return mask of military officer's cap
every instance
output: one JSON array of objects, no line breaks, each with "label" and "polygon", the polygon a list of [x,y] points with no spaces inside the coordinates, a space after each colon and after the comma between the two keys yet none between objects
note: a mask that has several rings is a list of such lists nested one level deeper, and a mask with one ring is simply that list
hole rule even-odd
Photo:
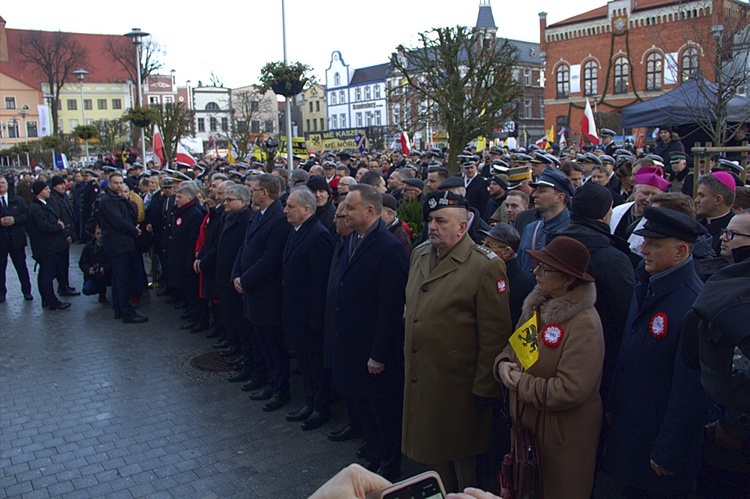
[{"label": "military officer's cap", "polygon": [[416,149],[414,149],[410,151],[409,156],[411,156],[422,157],[422,153]]},{"label": "military officer's cap", "polygon": [[686,161],[688,157],[686,153],[678,151],[675,151],[670,153],[669,157],[669,161],[670,163],[674,163],[680,161]]},{"label": "military officer's cap", "polygon": [[569,178],[560,171],[550,166],[545,167],[545,168],[537,181],[530,184],[531,186],[536,187],[542,186],[551,187],[567,195],[569,200],[574,195],[574,188]]},{"label": "military officer's cap", "polygon": [[739,163],[725,159],[719,159],[717,165],[712,170],[725,171],[735,174],[739,176],[743,173],[743,167]]},{"label": "military officer's cap", "polygon": [[173,187],[174,185],[174,179],[170,177],[165,177],[160,180],[160,183],[161,187]]},{"label": "military officer's cap", "polygon": [[694,243],[701,236],[707,233],[706,228],[691,217],[677,211],[659,207],[647,206],[644,210],[644,217],[646,221],[642,229],[634,231],[634,234],[655,239],[674,238],[690,243]]},{"label": "military officer's cap", "polygon": [[490,230],[479,230],[480,233],[486,236],[501,242],[512,248],[514,252],[518,251],[520,244],[521,237],[517,229],[507,223],[499,222]]},{"label": "military officer's cap", "polygon": [[489,149],[489,153],[492,154],[502,155],[504,154],[504,150],[501,148],[497,146],[491,146]]},{"label": "military officer's cap", "polygon": [[528,166],[518,166],[509,169],[507,174],[508,176],[508,185],[510,189],[516,188],[522,184],[526,180],[532,178],[532,172]]},{"label": "military officer's cap", "polygon": [[602,163],[606,163],[614,166],[615,162],[615,160],[612,156],[606,155],[602,155],[598,157]]},{"label": "military officer's cap", "polygon": [[634,156],[630,150],[625,149],[619,148],[621,149],[616,149],[614,153],[616,157],[617,156],[627,156],[634,157]]},{"label": "military officer's cap", "polygon": [[98,175],[94,170],[90,169],[83,169],[83,174],[86,175],[90,175],[94,177],[98,177]]},{"label": "military officer's cap", "polygon": [[607,136],[614,137],[616,134],[613,130],[605,128],[601,128],[603,129],[600,129],[599,134],[601,136]]},{"label": "military officer's cap", "polygon": [[525,162],[530,162],[533,160],[532,156],[528,155],[524,153],[517,153],[512,155],[512,157],[513,161],[522,163]]},{"label": "military officer's cap", "polygon": [[596,155],[592,153],[586,153],[583,158],[580,159],[580,161],[593,163],[597,165],[602,166],[602,161],[599,156]]}]

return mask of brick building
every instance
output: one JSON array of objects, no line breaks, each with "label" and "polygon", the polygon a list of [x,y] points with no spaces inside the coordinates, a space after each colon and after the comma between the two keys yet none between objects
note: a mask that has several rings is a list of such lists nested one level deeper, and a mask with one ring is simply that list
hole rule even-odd
[{"label": "brick building", "polygon": [[545,59],[544,109],[546,130],[555,125],[555,130],[570,128],[569,140],[580,137],[580,124],[587,96],[597,115],[597,125],[621,131],[620,109],[628,105],[650,99],[674,88],[698,71],[711,81],[715,81],[718,53],[717,47],[730,46],[732,34],[743,27],[737,23],[744,21],[749,4],[732,0],[612,0],[602,7],[547,25],[546,13],[540,13],[540,49]]}]

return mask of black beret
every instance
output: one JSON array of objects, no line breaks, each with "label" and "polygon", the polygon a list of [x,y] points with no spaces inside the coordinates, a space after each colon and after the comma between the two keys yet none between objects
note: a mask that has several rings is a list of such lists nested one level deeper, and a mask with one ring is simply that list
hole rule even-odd
[{"label": "black beret", "polygon": [[424,219],[427,220],[430,213],[445,208],[462,208],[468,210],[469,206],[468,202],[464,197],[448,191],[441,191],[443,192],[432,193],[424,200],[423,207],[423,211]]}]

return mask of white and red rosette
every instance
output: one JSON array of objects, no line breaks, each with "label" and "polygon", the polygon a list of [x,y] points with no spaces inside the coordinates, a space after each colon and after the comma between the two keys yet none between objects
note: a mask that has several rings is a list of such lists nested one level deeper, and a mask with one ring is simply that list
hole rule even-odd
[{"label": "white and red rosette", "polygon": [[175,225],[180,226],[182,223],[182,219],[181,217],[177,217],[175,221]]},{"label": "white and red rosette", "polygon": [[657,313],[650,319],[649,324],[649,331],[652,336],[656,338],[662,338],[666,336],[668,327],[668,316],[664,313]]},{"label": "white and red rosette", "polygon": [[558,347],[561,343],[565,333],[563,329],[560,325],[556,324],[549,324],[543,328],[541,334],[543,343],[549,347],[554,348]]}]

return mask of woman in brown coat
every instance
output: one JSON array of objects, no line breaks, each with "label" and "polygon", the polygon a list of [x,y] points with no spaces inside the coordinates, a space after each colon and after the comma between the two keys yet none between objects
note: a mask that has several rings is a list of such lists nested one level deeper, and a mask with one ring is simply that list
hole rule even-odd
[{"label": "woman in brown coat", "polygon": [[525,301],[519,324],[524,324],[536,311],[538,316],[536,345],[539,359],[524,371],[510,343],[495,360],[495,376],[510,392],[510,406],[514,420],[533,432],[540,449],[544,495],[549,498],[588,499],[593,489],[597,445],[602,418],[602,404],[599,393],[604,353],[604,342],[600,319],[594,307],[596,292],[592,277],[585,272],[590,256],[585,246],[569,237],[558,236],[542,250],[527,250],[538,263],[534,270],[538,284]]}]

